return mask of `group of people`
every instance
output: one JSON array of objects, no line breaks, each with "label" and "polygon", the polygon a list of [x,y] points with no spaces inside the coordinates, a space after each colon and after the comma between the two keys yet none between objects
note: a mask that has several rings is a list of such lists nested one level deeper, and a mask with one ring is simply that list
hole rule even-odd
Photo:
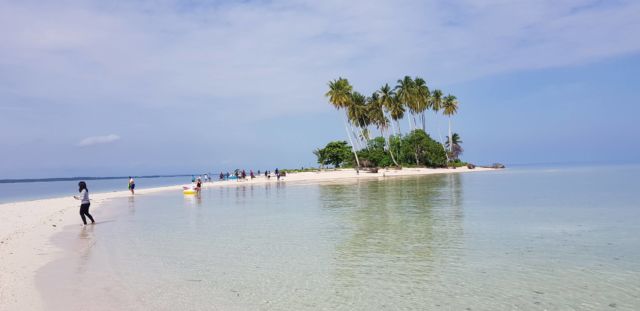
[{"label": "group of people", "polygon": [[205,173],[205,174],[197,176],[197,177],[194,175],[190,176],[192,177],[191,179],[192,183],[194,183],[198,180],[200,180],[202,182],[212,182],[212,179],[208,173]]},{"label": "group of people", "polygon": [[[277,167],[274,172],[277,179],[279,181],[281,177],[287,176],[285,171],[280,171]],[[272,178],[271,177],[271,171],[268,171],[268,170],[264,172],[265,177],[268,179]]]},{"label": "group of people", "polygon": [[[225,172],[227,173],[220,172],[219,176],[219,180],[222,181],[226,180],[235,179],[239,181],[246,180],[247,176],[251,179],[255,179],[257,174],[258,176],[261,174],[261,170],[258,170],[256,175],[253,170],[249,170],[249,174],[248,175],[245,169],[236,169],[233,173]],[[285,172],[281,172],[277,167],[275,170],[275,175],[279,181],[281,177],[285,176]],[[264,170],[264,178],[270,179],[272,173],[268,170]]]},{"label": "group of people", "polygon": [[[242,169],[243,170],[237,169],[232,173],[232,174],[228,172],[224,173],[220,172],[219,176],[219,180],[226,180],[235,179],[239,181],[241,180],[245,180],[247,178],[247,174],[246,170]],[[255,178],[255,174],[254,174],[253,170],[250,170],[249,174],[248,174],[251,179]]]},{"label": "group of people", "polygon": [[[89,212],[90,203],[88,187],[85,181],[81,181],[78,183],[79,191],[79,195],[73,197],[81,201],[80,210],[80,215],[83,222],[83,226],[87,225],[86,217],[93,223],[95,223],[94,219]],[[247,180],[247,174],[246,170],[235,169],[233,174],[220,172],[219,180],[228,180],[232,178],[239,180]],[[194,189],[199,192],[201,190],[203,181],[206,182],[213,182],[209,174],[205,174],[197,177],[192,174],[192,182],[194,185]],[[135,181],[133,177],[129,176],[128,189],[133,196],[135,193]],[[286,172],[280,171],[277,167],[274,172],[277,179],[280,180],[280,178],[286,175]],[[264,174],[265,178],[270,179],[271,177],[271,171],[265,169]],[[251,180],[257,177],[253,170],[250,170],[248,175]],[[257,170],[257,175],[261,174],[261,170]]]}]

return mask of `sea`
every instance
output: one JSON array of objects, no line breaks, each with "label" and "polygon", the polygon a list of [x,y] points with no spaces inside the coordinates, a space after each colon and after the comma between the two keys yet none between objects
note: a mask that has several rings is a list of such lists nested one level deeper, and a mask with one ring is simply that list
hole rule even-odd
[{"label": "sea", "polygon": [[[0,180],[0,204],[21,201],[25,201],[77,195],[78,189],[78,182],[84,180],[92,193],[119,191],[128,190],[129,176],[124,177],[82,177],[43,179]],[[182,176],[162,176],[134,177],[136,184],[136,189],[152,188],[157,187],[191,183],[191,175],[184,175]]]},{"label": "sea", "polygon": [[639,186],[640,166],[555,166],[515,167],[496,171],[323,182],[278,182],[206,188],[200,196],[186,196],[177,191],[110,200],[96,211],[97,226],[69,226],[53,240],[66,250],[66,255],[37,272],[37,284],[49,309],[76,309],[86,306],[125,310],[640,310],[640,211]]}]

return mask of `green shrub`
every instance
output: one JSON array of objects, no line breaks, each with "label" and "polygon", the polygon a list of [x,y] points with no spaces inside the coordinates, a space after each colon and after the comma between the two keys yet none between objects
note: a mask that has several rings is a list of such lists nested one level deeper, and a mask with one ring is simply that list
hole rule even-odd
[{"label": "green shrub", "polygon": [[385,139],[382,137],[378,137],[369,141],[367,148],[362,150],[358,151],[358,155],[362,166],[367,167],[387,167],[393,165],[389,152],[385,150]]},{"label": "green shrub", "polygon": [[315,150],[314,153],[317,157],[318,163],[322,165],[332,165],[337,168],[347,165],[351,165],[354,160],[354,156],[352,152],[351,153],[351,148],[346,141],[332,141],[325,146],[325,148]]},{"label": "green shrub", "polygon": [[403,138],[400,146],[402,163],[407,164],[411,163],[417,166],[442,167],[446,165],[446,154],[442,145],[434,140],[426,133],[421,128],[413,131]]}]

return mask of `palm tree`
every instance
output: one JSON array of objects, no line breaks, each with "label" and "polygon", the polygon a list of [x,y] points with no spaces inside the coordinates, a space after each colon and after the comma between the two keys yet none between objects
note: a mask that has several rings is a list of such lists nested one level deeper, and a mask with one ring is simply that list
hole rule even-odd
[{"label": "palm tree", "polygon": [[[337,110],[344,109],[346,110],[352,103],[352,95],[353,87],[349,84],[348,80],[340,77],[339,78],[328,83],[329,91],[325,95],[325,97],[328,97],[329,101]],[[359,160],[347,125],[347,121],[345,118],[345,129],[351,145],[356,161],[357,166],[360,167]]]},{"label": "palm tree", "polygon": [[371,123],[368,112],[367,102],[365,96],[364,96],[358,92],[353,92],[351,96],[352,96],[352,101],[351,105],[347,108],[347,112],[348,118],[351,124],[355,124],[360,131],[360,138],[368,142],[369,138],[368,131],[368,127]]},{"label": "palm tree", "polygon": [[[385,140],[385,144],[387,144],[390,155],[392,160],[396,166],[399,166],[392,151],[390,142],[386,143],[389,139],[385,134],[388,130],[389,121],[384,112],[385,107],[382,99],[386,96],[386,99],[392,99],[393,97],[389,97],[389,92],[386,92],[386,95],[380,96],[379,92],[374,92],[368,99],[369,116],[371,123],[375,125],[380,131],[381,135]],[[386,89],[390,90],[387,84]],[[381,88],[384,89],[385,87]]]},{"label": "palm tree", "polygon": [[435,89],[432,93],[430,98],[431,104],[431,109],[437,113],[442,107],[442,98],[443,94],[441,90],[437,89]]},{"label": "palm tree", "polygon": [[451,154],[453,159],[458,159],[458,158],[464,151],[464,150],[461,146],[462,141],[458,133],[453,133],[450,140],[449,136],[447,136],[447,144],[446,142],[447,147],[451,149]]},{"label": "palm tree", "polygon": [[[382,108],[388,112],[389,116],[393,121],[393,122],[389,122],[393,127],[394,121],[397,127],[396,134],[401,138],[401,130],[399,120],[403,118],[405,110],[404,107],[397,98],[397,95],[391,87],[387,83],[383,86],[382,86],[378,92],[380,96],[379,100]],[[389,136],[388,143],[389,151],[396,166],[399,166],[393,154],[391,140]]]},{"label": "palm tree", "polygon": [[431,103],[431,99],[430,101],[431,94],[427,85],[426,84],[425,80],[417,76],[414,80],[416,109],[416,113],[421,114],[422,129],[426,132],[426,121],[424,111],[431,107]]},{"label": "palm tree", "polygon": [[[442,108],[443,104],[442,100],[443,96],[443,92],[439,89],[435,89],[432,93],[430,99],[431,105],[430,105],[436,116],[436,118],[438,113]],[[438,133],[438,138],[443,146],[443,149],[447,150],[442,142],[442,139],[440,131],[440,128],[439,128],[436,123],[436,129]]]},{"label": "palm tree", "polygon": [[367,98],[367,111],[368,117],[370,122],[377,127],[380,131],[381,136],[384,137],[384,130],[386,129],[388,121],[384,113],[382,105],[380,101],[380,97],[378,93],[374,92],[371,96]]},{"label": "palm tree", "polygon": [[452,141],[451,126],[451,116],[457,113],[458,106],[458,102],[455,96],[448,94],[443,100],[443,114],[449,117],[449,136],[448,134],[449,142],[450,152],[452,152],[451,148],[453,145]]},{"label": "palm tree", "polygon": [[[404,106],[408,108],[409,111],[412,116],[416,113],[415,88],[415,83],[410,76],[406,76],[402,79],[397,80],[397,85],[395,89],[397,96],[398,101]],[[411,118],[408,118],[411,130],[413,130],[415,126],[411,122]],[[415,118],[414,121],[415,124]]]},{"label": "palm tree", "polygon": [[380,102],[383,108],[389,112],[390,116],[396,123],[398,127],[397,130],[397,134],[399,135],[401,134],[400,125],[398,120],[403,119],[405,110],[401,103],[398,101],[395,93],[388,84],[383,85],[378,92],[380,95]]}]

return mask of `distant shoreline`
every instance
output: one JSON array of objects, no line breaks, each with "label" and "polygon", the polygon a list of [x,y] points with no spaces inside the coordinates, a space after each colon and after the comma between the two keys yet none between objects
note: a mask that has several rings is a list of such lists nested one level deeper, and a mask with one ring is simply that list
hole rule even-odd
[{"label": "distant shoreline", "polygon": [[[63,255],[64,250],[52,242],[52,237],[70,226],[80,226],[81,222],[77,214],[79,203],[70,196],[0,204],[0,274],[0,278],[6,286],[0,287],[0,305],[8,310],[37,309],[47,309],[42,305],[41,296],[36,287],[35,280],[36,271]],[[281,179],[280,183],[321,182],[328,182],[351,179],[355,180],[364,179],[458,173],[495,171],[497,169],[485,168],[468,169],[464,166],[456,169],[446,168],[424,168],[380,169],[376,174],[363,171],[357,172],[352,169],[343,169],[312,172],[289,173]],[[107,215],[109,211],[99,209],[104,201],[112,199],[131,196],[127,190],[91,194],[91,210],[98,218]],[[204,188],[227,187],[279,183],[274,175],[268,179],[263,176],[243,181],[229,180],[202,184]],[[146,195],[160,192],[175,191],[182,196],[182,185],[169,186],[141,189],[135,195]]]},{"label": "distant shoreline", "polygon": [[[44,178],[36,178],[14,179],[0,179],[0,183],[21,183],[44,182],[70,181],[87,180],[105,180],[124,179],[128,179],[130,176],[110,176],[108,177],[66,177]],[[137,176],[132,176],[137,179],[155,178],[178,177],[185,177],[194,175],[192,174],[180,174],[178,175],[159,175]]]}]

